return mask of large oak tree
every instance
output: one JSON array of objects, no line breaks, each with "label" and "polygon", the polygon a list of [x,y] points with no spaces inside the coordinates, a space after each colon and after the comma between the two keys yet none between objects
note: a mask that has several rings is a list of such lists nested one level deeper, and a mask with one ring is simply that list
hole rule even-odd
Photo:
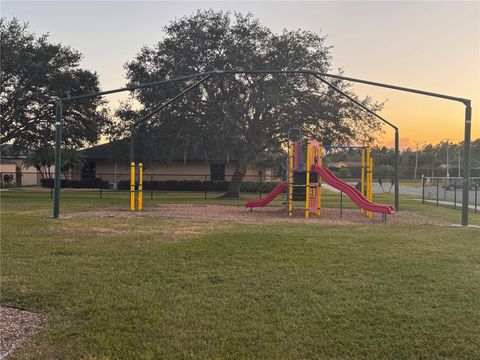
[{"label": "large oak tree", "polygon": [[[212,162],[236,160],[237,166],[226,196],[238,196],[246,166],[281,152],[290,127],[300,128],[306,137],[330,143],[370,140],[380,125],[375,119],[361,111],[340,95],[311,76],[281,75],[231,75],[214,78],[195,90],[189,93],[167,110],[155,116],[137,131],[142,136],[143,156],[167,161],[178,155],[201,154],[204,159]],[[134,59],[126,64],[127,76],[130,84],[146,82],[217,69],[310,69],[325,72],[331,71],[331,54],[325,36],[307,31],[284,31],[277,34],[264,26],[252,15],[207,10],[175,20],[164,28],[164,36],[154,47],[144,47]],[[114,132],[118,138],[126,135],[132,122],[193,82],[138,90],[134,95],[143,108],[136,112],[127,106],[119,112],[120,124],[116,125]],[[358,99],[347,83],[336,80],[335,85]],[[360,101],[374,109],[382,107],[367,98]]]},{"label": "large oak tree", "polygon": [[[0,21],[1,49],[1,71],[0,94],[1,118],[1,144],[10,143],[24,148],[33,149],[50,146],[54,142],[55,126],[55,104],[60,97],[100,91],[98,76],[95,72],[79,68],[81,54],[70,47],[49,42],[48,35],[36,36],[30,32],[27,24],[16,19],[8,20],[3,17]],[[71,149],[97,142],[102,132],[109,123],[104,100],[97,98],[77,102],[64,108],[63,146]]]}]

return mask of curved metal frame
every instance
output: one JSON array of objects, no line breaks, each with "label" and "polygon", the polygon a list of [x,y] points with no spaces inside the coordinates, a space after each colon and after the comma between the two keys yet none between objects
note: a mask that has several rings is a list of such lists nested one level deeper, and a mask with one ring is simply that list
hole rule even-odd
[{"label": "curved metal frame", "polygon": [[[56,129],[55,146],[55,183],[53,217],[58,218],[60,214],[60,194],[61,160],[62,118],[62,104],[77,100],[97,97],[125,91],[132,91],[144,88],[163,85],[169,83],[188,80],[200,77],[204,78],[201,82],[214,75],[259,74],[291,74],[312,75],[362,108],[385,123],[396,129],[395,136],[395,165],[396,169],[395,196],[395,208],[398,209],[399,205],[399,189],[398,172],[399,150],[399,141],[398,128],[387,120],[383,118],[354,99],[344,92],[325,80],[324,77],[337,79],[374,86],[439,98],[463,103],[465,107],[464,155],[464,168],[462,202],[462,226],[468,226],[468,201],[469,191],[468,187],[470,171],[471,116],[471,100],[463,98],[421,90],[377,82],[331,74],[306,69],[294,70],[272,70],[261,69],[257,70],[215,70],[159,81],[135,85],[94,93],[58,99],[56,110],[55,131]],[[160,107],[155,113],[166,107],[175,100],[191,90],[192,86]]]}]

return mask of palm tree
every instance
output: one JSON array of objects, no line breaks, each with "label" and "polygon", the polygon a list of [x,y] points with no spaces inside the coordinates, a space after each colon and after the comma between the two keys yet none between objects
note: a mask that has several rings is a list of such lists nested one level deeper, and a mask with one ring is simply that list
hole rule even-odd
[{"label": "palm tree", "polygon": [[[26,158],[24,159],[23,164],[26,167],[30,166],[35,167],[41,176],[42,180],[51,179],[53,174],[52,171],[52,167],[55,162],[55,157],[54,148],[49,145],[44,145],[36,149],[29,151]],[[74,149],[64,149],[62,152],[62,162],[61,171],[66,178],[69,171],[73,169],[75,165],[80,164],[82,158],[78,151]]]},{"label": "palm tree", "polygon": [[27,157],[23,161],[23,165],[26,167],[35,167],[41,176],[42,180],[51,179],[52,177],[51,168],[54,164],[55,160],[54,149],[51,145],[44,145],[36,149],[27,152]]}]

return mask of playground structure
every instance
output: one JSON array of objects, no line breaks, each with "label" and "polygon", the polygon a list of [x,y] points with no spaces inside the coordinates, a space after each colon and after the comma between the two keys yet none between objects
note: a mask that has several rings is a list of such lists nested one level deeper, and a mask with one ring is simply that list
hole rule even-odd
[{"label": "playground structure", "polygon": [[[138,178],[136,175],[136,167],[135,162],[131,162],[130,171],[130,211],[139,211],[143,210],[143,164],[141,163],[138,164]],[[135,186],[138,184],[138,187]]]},{"label": "playground structure", "polygon": [[472,108],[470,99],[458,97],[411,88],[333,74],[324,73],[316,70],[304,69],[262,69],[240,70],[222,70],[217,69],[204,72],[146,83],[133,85],[99,92],[59,98],[56,104],[55,125],[55,168],[54,189],[53,218],[60,217],[61,178],[62,115],[63,107],[67,104],[81,100],[89,99],[126,91],[131,92],[139,89],[148,88],[195,79],[201,77],[201,79],[135,122],[131,128],[131,161],[134,161],[134,138],[136,129],[138,125],[164,109],[190,91],[214,76],[239,75],[254,75],[277,74],[310,76],[315,78],[384,123],[392,128],[395,132],[395,159],[394,163],[395,173],[394,193],[395,201],[395,209],[399,211],[399,131],[398,127],[328,81],[324,78],[331,78],[404,92],[432,97],[462,103],[465,108],[463,163],[464,164],[462,202],[462,211],[461,222],[462,226],[468,226],[468,190],[470,171],[471,119]]},{"label": "playground structure", "polygon": [[[287,170],[286,181],[279,184],[268,194],[263,199],[248,201],[244,206],[252,210],[256,207],[265,207],[279,195],[286,193],[285,205],[289,216],[293,216],[294,208],[294,201],[304,200],[304,218],[309,218],[311,214],[320,216],[322,205],[322,181],[345,194],[356,204],[367,217],[371,218],[373,213],[381,213],[383,222],[387,216],[395,213],[394,206],[373,203],[373,194],[372,190],[373,178],[373,161],[369,147],[365,146],[356,147],[352,146],[347,147],[361,149],[362,166],[360,184],[360,190],[336,177],[329,169],[322,164],[324,149],[321,143],[315,140],[311,140],[303,144],[300,131],[292,128],[289,132]],[[290,134],[293,129],[298,132],[297,140],[291,141]]]}]

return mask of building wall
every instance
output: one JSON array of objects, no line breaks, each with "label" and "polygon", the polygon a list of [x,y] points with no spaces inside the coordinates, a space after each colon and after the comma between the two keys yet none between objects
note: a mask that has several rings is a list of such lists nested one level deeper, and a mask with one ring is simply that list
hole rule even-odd
[{"label": "building wall", "polygon": [[9,186],[15,186],[15,180],[13,180],[11,184],[9,184],[5,183],[5,175],[10,175],[10,174],[15,177],[16,173],[16,165],[12,163],[4,163],[3,160],[1,164],[0,162],[0,187],[3,188]]},{"label": "building wall", "polygon": [[[2,160],[2,163],[0,163],[1,182],[3,183],[3,178],[4,174],[12,174],[14,179],[11,186],[19,186],[17,185],[26,186],[35,186],[40,185],[40,181],[41,177],[37,170],[33,167],[23,167],[23,162],[20,159],[16,160]],[[17,178],[21,175],[21,179]]]},{"label": "building wall", "polygon": [[33,167],[28,167],[26,168],[22,168],[22,176],[21,185],[24,186],[33,186],[40,185],[40,181],[41,177],[37,170]]},{"label": "building wall", "polygon": [[[210,180],[210,176],[211,172],[209,163],[203,162],[192,162],[185,163],[181,162],[166,164],[155,164],[144,168],[144,181],[157,180],[157,181],[172,180]],[[130,176],[130,168],[123,166],[116,166],[113,162],[104,160],[96,160],[96,177],[107,180],[111,183],[117,182],[124,180],[129,180]],[[259,169],[256,167],[248,167],[244,180],[256,181],[258,178]],[[236,165],[235,161],[225,164],[225,180],[230,180]],[[73,170],[73,179],[81,179],[81,168]]]}]

